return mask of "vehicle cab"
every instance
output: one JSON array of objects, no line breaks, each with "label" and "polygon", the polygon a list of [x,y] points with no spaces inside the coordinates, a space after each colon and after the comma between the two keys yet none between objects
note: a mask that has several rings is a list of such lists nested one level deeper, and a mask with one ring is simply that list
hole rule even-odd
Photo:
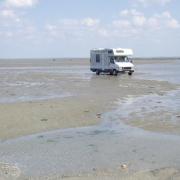
[{"label": "vehicle cab", "polygon": [[134,66],[132,62],[132,59],[127,56],[110,56],[110,63],[111,69],[116,69],[117,72],[128,72],[129,76],[130,75],[134,72]]}]

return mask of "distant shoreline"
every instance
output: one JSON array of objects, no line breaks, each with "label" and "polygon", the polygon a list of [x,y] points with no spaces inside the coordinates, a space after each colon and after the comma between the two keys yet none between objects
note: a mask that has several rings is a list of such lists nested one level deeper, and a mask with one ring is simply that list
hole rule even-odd
[{"label": "distant shoreline", "polygon": [[175,60],[180,60],[180,57],[135,57],[132,59],[137,60],[170,60],[168,59]]},{"label": "distant shoreline", "polygon": [[[65,60],[89,60],[89,57],[83,57],[85,58],[81,57],[80,58],[76,57],[64,57],[60,58],[56,57],[40,58],[36,58],[34,57],[32,58],[0,58],[0,61],[9,60],[50,60],[54,61]],[[180,60],[180,57],[133,57],[134,60],[170,60],[168,59],[175,60]]]}]

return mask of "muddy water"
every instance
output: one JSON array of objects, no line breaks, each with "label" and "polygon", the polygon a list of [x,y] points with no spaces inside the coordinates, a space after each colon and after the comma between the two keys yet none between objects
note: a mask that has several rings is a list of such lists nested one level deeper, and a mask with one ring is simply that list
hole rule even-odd
[{"label": "muddy water", "polygon": [[[179,90],[168,92],[165,96],[161,93],[153,94],[146,96],[144,96],[137,98],[130,97],[125,104],[121,102],[119,104],[125,113],[121,113],[121,118],[125,122],[130,124],[136,126],[149,130],[153,130],[160,131],[168,133],[169,132],[173,133],[180,134],[180,87]],[[136,78],[162,81],[167,81],[171,83],[180,85],[180,61],[176,60],[169,63],[164,60],[164,63],[146,64],[142,64],[137,66],[137,73],[135,75]],[[156,87],[150,87],[150,94],[151,90]]]},{"label": "muddy water", "polygon": [[172,61],[172,63],[168,63],[164,62],[165,63],[147,64],[141,64],[136,67],[136,71],[139,73],[134,75],[137,77],[143,79],[150,79],[164,81],[168,81],[174,83],[180,84],[180,60],[175,60],[177,61]]},{"label": "muddy water", "polygon": [[[11,164],[16,166],[20,169],[22,173],[29,177],[50,175],[54,174],[65,175],[75,175],[86,172],[90,173],[97,170],[108,169],[117,169],[123,164],[127,164],[131,172],[142,170],[154,169],[164,167],[171,167],[180,168],[180,140],[179,135],[156,133],[144,130],[140,128],[130,126],[123,123],[123,121],[133,119],[134,117],[139,118],[149,116],[155,112],[161,112],[158,116],[162,116],[162,111],[170,112],[170,121],[177,124],[179,120],[177,116],[179,112],[179,90],[167,93],[166,95],[152,95],[135,98],[131,96],[123,102],[117,102],[117,109],[114,111],[106,113],[102,115],[102,123],[96,126],[89,127],[60,130],[37,134],[0,142],[0,162]],[[88,79],[91,75],[85,67],[83,76],[77,72],[76,76]],[[160,76],[171,82],[175,82],[168,79],[166,79],[163,73],[167,73],[167,69],[161,71],[161,75],[158,75],[158,81]],[[140,79],[148,72],[146,71],[143,75],[144,65],[142,71],[138,70],[137,73]],[[152,75],[149,71],[148,78],[157,80],[154,77],[154,71]],[[35,90],[30,88],[29,95]],[[28,77],[27,70],[26,72],[24,77]],[[45,85],[48,81],[44,78]],[[169,69],[169,73],[175,69]],[[21,86],[25,87],[22,82]],[[177,77],[173,79],[179,80]],[[37,79],[38,83],[41,81]],[[137,78],[135,76],[131,78]],[[46,92],[48,91],[44,88]]]}]

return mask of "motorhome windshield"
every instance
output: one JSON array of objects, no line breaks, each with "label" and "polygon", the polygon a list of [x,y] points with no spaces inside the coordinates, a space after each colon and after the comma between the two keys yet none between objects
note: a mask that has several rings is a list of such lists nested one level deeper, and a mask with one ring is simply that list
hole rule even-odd
[{"label": "motorhome windshield", "polygon": [[125,56],[115,56],[113,57],[116,62],[129,62],[129,58],[127,56],[123,57]]}]

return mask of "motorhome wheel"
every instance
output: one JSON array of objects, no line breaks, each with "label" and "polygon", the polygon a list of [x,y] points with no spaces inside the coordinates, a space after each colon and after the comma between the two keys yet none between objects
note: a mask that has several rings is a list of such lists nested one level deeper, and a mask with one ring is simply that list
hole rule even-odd
[{"label": "motorhome wheel", "polygon": [[100,73],[100,71],[98,70],[96,70],[96,75],[99,75]]},{"label": "motorhome wheel", "polygon": [[113,71],[113,75],[116,76],[117,76],[118,72],[114,69]]},{"label": "motorhome wheel", "polygon": [[110,71],[110,75],[113,75],[113,71],[111,69]]}]

